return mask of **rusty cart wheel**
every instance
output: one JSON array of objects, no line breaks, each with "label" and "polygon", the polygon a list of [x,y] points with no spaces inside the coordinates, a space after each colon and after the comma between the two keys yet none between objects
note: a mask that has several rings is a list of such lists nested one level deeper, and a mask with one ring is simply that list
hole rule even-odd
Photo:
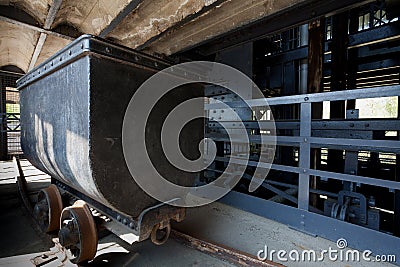
[{"label": "rusty cart wheel", "polygon": [[46,232],[51,232],[59,229],[60,227],[59,220],[63,207],[61,195],[57,187],[53,184],[48,187],[39,191],[36,204],[34,208],[34,216],[38,222],[42,230]]},{"label": "rusty cart wheel", "polygon": [[165,243],[168,239],[171,231],[171,227],[169,223],[164,227],[162,229],[160,224],[155,225],[152,230],[151,235],[151,240],[154,244],[159,245],[161,245]]},{"label": "rusty cart wheel", "polygon": [[64,209],[61,215],[61,228],[58,235],[60,244],[65,248],[66,254],[70,261],[76,264],[87,261],[92,260],[95,256],[97,249],[98,238],[96,225],[91,212],[87,204],[83,200],[78,200],[71,206]]}]

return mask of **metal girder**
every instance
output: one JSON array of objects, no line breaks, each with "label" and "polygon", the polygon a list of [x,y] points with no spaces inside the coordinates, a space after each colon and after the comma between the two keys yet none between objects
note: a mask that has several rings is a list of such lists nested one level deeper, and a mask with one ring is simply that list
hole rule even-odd
[{"label": "metal girder", "polygon": [[[349,248],[355,248],[359,250],[368,250],[372,251],[373,255],[396,255],[396,263],[400,264],[400,256],[398,248],[400,247],[400,238],[395,237],[388,234],[349,223],[311,212],[266,200],[234,191],[231,192],[218,201],[220,202],[252,213],[284,224],[297,230],[316,236],[326,238],[335,242],[340,238],[346,238]],[[378,239],[382,242],[377,242]]]},{"label": "metal girder", "polygon": [[294,5],[288,9],[266,17],[216,37],[183,49],[179,53],[189,52],[189,50],[202,55],[210,55],[218,51],[247,42],[262,38],[275,32],[284,30],[294,26],[306,23],[316,18],[342,12],[346,10],[372,2],[372,0],[367,0],[361,1],[357,0],[353,0],[333,1],[335,0],[324,1],[312,0],[300,4]]},{"label": "metal girder", "polygon": [[297,205],[298,203],[298,202],[297,198],[273,186],[268,184],[269,183],[263,183],[262,186],[267,189],[278,195],[291,202]]},{"label": "metal girder", "polygon": [[[316,170],[312,169],[309,169],[305,171],[310,175],[319,176],[342,181],[346,181],[382,187],[392,190],[400,190],[400,183],[395,181],[385,180],[380,179],[376,178],[372,178],[363,176],[338,173],[327,171]],[[265,168],[269,168],[280,171],[294,173],[302,173],[304,169],[297,167],[289,166],[277,164],[273,164],[255,161],[251,160],[247,161],[243,159],[231,157],[230,158],[222,157],[216,157],[214,161],[227,162],[231,161],[234,165],[235,164],[246,166]]]},{"label": "metal girder", "polygon": [[[279,189],[271,185],[267,182],[264,182],[261,186],[271,191],[277,195],[297,205],[298,205],[298,199],[295,197],[291,195],[286,192]],[[322,214],[322,212],[316,208],[312,206],[311,206],[306,203],[308,206],[308,209],[313,212]],[[298,190],[298,186],[296,190],[297,192]],[[308,192],[311,193],[311,190]]]},{"label": "metal girder", "polygon": [[307,58],[308,54],[308,47],[301,47],[296,49],[277,54],[266,57],[266,62],[272,62],[275,64],[288,62],[301,59]]},{"label": "metal girder", "polygon": [[[333,138],[311,137],[307,140],[312,148],[325,148],[349,150],[366,150],[376,152],[400,153],[400,146],[398,141],[390,140],[371,140],[344,138]],[[301,147],[304,138],[300,136],[282,136],[272,137],[260,135],[252,135],[248,138],[250,143],[261,144],[274,144],[275,138],[277,146],[286,146]],[[206,137],[213,139],[214,141],[225,142],[230,142],[239,144],[243,144],[243,138],[240,136],[227,136],[223,134],[206,134]]]},{"label": "metal girder", "polygon": [[[368,119],[352,120],[314,120],[311,122],[312,130],[341,130],[372,131],[376,130],[397,131],[400,127],[400,121],[397,119]],[[300,128],[300,121],[277,121],[273,122],[269,121],[243,121],[247,129],[270,129],[275,126],[277,130],[278,129],[282,129],[297,130]],[[241,127],[237,122],[233,121],[232,122],[224,121],[225,128],[233,129]],[[214,122],[214,123],[210,121],[208,127],[214,129],[218,129],[222,128],[222,125]]]},{"label": "metal girder", "polygon": [[351,48],[368,45],[379,42],[400,38],[400,21],[396,21],[398,22],[393,22],[383,26],[370,29],[366,31],[359,32],[355,34],[349,36],[349,47]]},{"label": "metal girder", "polygon": [[[359,64],[358,67],[358,71],[366,71],[382,69],[389,68],[397,67],[400,65],[400,61],[399,58],[392,58],[388,59],[384,59],[378,60],[374,62],[368,62],[363,64]],[[325,74],[329,75],[329,71]]]},{"label": "metal girder", "polygon": [[99,35],[99,36],[104,38],[121,23],[123,19],[124,19],[134,10],[144,1],[142,0],[132,0],[126,7],[122,9],[119,13],[110,23],[107,27],[103,29]]},{"label": "metal girder", "polygon": [[[357,89],[338,91],[310,94],[297,95],[293,95],[281,97],[275,97],[264,99],[255,99],[247,100],[246,103],[241,101],[229,102],[224,103],[232,108],[235,107],[250,107],[265,106],[266,101],[269,106],[282,105],[297,104],[307,102],[313,102],[334,101],[343,100],[360,99],[381,97],[398,96],[399,94],[400,85],[394,85],[392,86],[386,86],[376,87],[364,89]],[[206,110],[217,109],[223,109],[224,105],[219,103],[215,103],[211,104],[206,104],[205,107]]]}]

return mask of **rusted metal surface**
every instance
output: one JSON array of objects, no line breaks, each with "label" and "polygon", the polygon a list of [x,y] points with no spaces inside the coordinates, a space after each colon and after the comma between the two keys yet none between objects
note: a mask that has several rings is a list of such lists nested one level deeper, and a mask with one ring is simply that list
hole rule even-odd
[{"label": "rusted metal surface", "polygon": [[60,243],[58,238],[52,238],[52,242],[54,245],[50,250],[45,252],[30,259],[30,261],[33,265],[37,267],[44,266],[56,266],[56,264],[61,267],[62,266],[76,266],[71,264],[66,264],[68,259],[67,255],[66,250]]},{"label": "rusted metal surface", "polygon": [[21,165],[18,158],[14,157],[13,160],[14,165],[17,170],[18,170],[19,174],[17,177],[17,180],[18,192],[21,198],[24,205],[30,214],[31,215],[33,216],[33,209],[32,205],[29,200],[28,195],[27,188],[27,184]]},{"label": "rusted metal surface", "polygon": [[[91,212],[87,204],[81,200],[77,200],[73,206],[65,208],[62,213],[61,218],[61,226],[63,231],[60,230],[59,237],[60,242],[67,250],[67,254],[71,262],[78,263],[89,260],[92,260],[96,254],[98,238],[96,225]],[[72,221],[78,227],[74,227],[71,229],[67,229],[68,224]],[[65,232],[68,233],[64,235],[60,234]],[[77,238],[70,238],[74,235]]]},{"label": "rusted metal surface", "polygon": [[38,201],[34,208],[34,215],[41,227],[45,232],[51,232],[59,229],[60,225],[60,221],[59,221],[63,206],[61,195],[57,187],[53,184],[48,187],[41,190],[38,194]]},{"label": "rusted metal surface", "polygon": [[[151,240],[154,244],[158,245],[162,245],[163,244],[168,240],[171,230],[171,225],[168,223],[167,225],[163,226],[160,224],[155,225],[151,233]],[[162,235],[160,238],[158,235],[160,232]]]},{"label": "rusted metal surface", "polygon": [[[183,208],[172,207],[165,205],[161,205],[158,207],[156,206],[150,210],[143,211],[142,216],[139,217],[138,223],[140,231],[140,241],[145,240],[151,236],[153,231],[156,226],[159,229],[163,229],[168,227],[170,223],[170,220],[175,220],[173,221],[179,222],[183,221],[185,217],[185,209]],[[152,241],[154,239],[152,236]],[[165,242],[159,243],[161,244]],[[157,242],[154,243],[157,244]]]},{"label": "rusted metal surface", "polygon": [[[68,196],[71,200],[70,205],[77,199],[82,199],[94,210],[98,213],[108,218],[108,220],[103,220],[98,222],[98,227],[108,229],[129,244],[136,242],[145,240],[149,238],[153,229],[156,225],[160,224],[162,229],[172,220],[180,222],[185,218],[185,208],[181,208],[168,205],[161,203],[143,210],[137,218],[121,213],[106,206],[96,201],[63,183],[57,180],[53,179],[53,182],[60,188],[63,195]],[[132,237],[126,239],[128,233]]]},{"label": "rusted metal surface", "polygon": [[35,257],[31,259],[30,260],[33,265],[37,267],[43,266],[47,264],[56,260],[57,258],[56,253],[58,252],[56,251],[50,251]]},{"label": "rusted metal surface", "polygon": [[227,261],[235,265],[240,266],[247,266],[268,267],[285,266],[271,261],[262,261],[258,259],[253,255],[231,248],[218,244],[213,243],[193,237],[177,231],[172,229],[171,233],[171,237],[177,241],[189,247],[210,255]]}]

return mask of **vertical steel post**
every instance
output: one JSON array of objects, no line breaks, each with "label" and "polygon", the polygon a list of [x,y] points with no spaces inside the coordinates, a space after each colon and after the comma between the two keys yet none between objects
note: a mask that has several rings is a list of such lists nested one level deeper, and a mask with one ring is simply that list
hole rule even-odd
[{"label": "vertical steel post", "polygon": [[[354,47],[356,48],[349,49],[348,52],[348,58],[347,67],[348,65],[347,74],[347,89],[355,89],[357,85],[357,81],[358,59],[358,48]],[[349,34],[355,34],[358,32],[359,22],[359,17],[360,11],[357,7],[349,12]],[[346,110],[351,110],[355,109],[356,102],[355,98],[354,100],[347,100]]]},{"label": "vertical steel post", "polygon": [[[309,69],[307,75],[307,86],[306,93],[318,93],[323,92],[323,70],[324,58],[325,36],[325,18],[321,18],[308,24],[309,37],[308,44],[308,58],[307,58]],[[323,102],[312,103],[312,119],[322,119],[323,113]],[[312,168],[318,168],[321,161],[321,149],[315,147],[312,151]],[[310,185],[312,189],[317,189],[317,177],[312,176]],[[315,194],[311,196],[311,205],[316,208],[318,199]]]},{"label": "vertical steel post", "polygon": [[[299,175],[299,180],[298,203],[298,208],[304,210],[308,210],[309,206],[309,185],[310,177],[309,173],[310,163],[310,145],[309,141],[311,136],[311,103],[304,102],[300,104],[300,135],[303,141],[300,143],[299,160],[299,167],[301,171]],[[305,96],[305,101],[309,100]]]},{"label": "vertical steel post", "polygon": [[[348,39],[348,13],[344,12],[333,16],[332,21],[332,40],[331,47],[332,45],[331,64],[331,91],[337,91],[346,90],[347,57]],[[343,172],[343,150],[328,149],[328,170],[335,172]],[[345,119],[345,111],[346,101],[330,101],[330,119]]]}]

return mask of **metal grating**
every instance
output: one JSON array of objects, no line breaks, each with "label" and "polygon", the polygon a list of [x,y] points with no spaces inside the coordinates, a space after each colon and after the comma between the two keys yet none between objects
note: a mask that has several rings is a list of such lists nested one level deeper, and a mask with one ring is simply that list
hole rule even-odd
[{"label": "metal grating", "polygon": [[0,139],[1,147],[1,151],[0,156],[2,160],[6,160],[13,156],[22,154],[22,151],[20,143],[20,118],[19,97],[19,93],[16,88],[16,82],[21,76],[20,74],[10,73],[12,72],[0,71],[1,91],[1,103],[0,109],[1,113],[1,141]]}]

